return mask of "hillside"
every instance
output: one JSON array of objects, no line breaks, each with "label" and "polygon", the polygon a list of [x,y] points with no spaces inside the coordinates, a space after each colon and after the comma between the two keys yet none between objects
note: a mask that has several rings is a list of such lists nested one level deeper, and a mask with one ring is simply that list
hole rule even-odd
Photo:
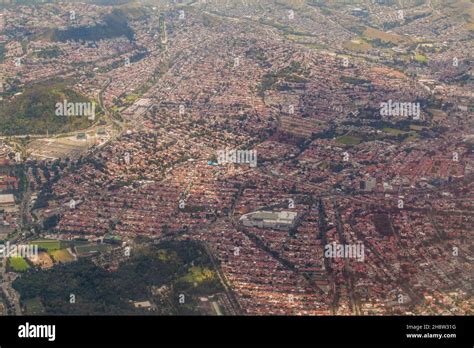
[{"label": "hillside", "polygon": [[63,30],[55,30],[52,36],[53,41],[60,41],[64,42],[70,40],[76,41],[80,40],[89,41],[95,41],[123,36],[127,37],[131,42],[134,38],[134,31],[129,27],[126,14],[120,10],[116,9],[104,17],[104,24],[97,24],[93,26],[87,27],[84,26],[80,27],[71,28]]},{"label": "hillside", "polygon": [[[22,94],[1,101],[0,116],[0,135],[7,135],[38,134],[48,134],[67,132],[89,127],[94,122],[86,117],[66,117],[56,116],[55,111],[55,106],[58,102],[62,103],[65,100],[72,102],[88,102],[89,100],[83,96],[68,88],[62,83],[42,83],[27,87]],[[96,105],[96,120],[100,112],[99,107]]]}]

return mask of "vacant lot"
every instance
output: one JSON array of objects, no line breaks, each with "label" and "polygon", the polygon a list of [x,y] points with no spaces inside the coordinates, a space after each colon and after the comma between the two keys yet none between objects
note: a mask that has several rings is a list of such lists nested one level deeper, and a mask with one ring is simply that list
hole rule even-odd
[{"label": "vacant lot", "polygon": [[51,268],[53,265],[53,261],[49,255],[45,252],[39,252],[37,257],[33,257],[29,258],[29,261],[35,265],[45,269]]},{"label": "vacant lot", "polygon": [[396,44],[407,41],[407,39],[399,35],[382,31],[372,28],[367,28],[364,32],[364,36],[368,38],[369,39],[378,39],[385,42],[388,42]]},{"label": "vacant lot", "polygon": [[38,159],[53,159],[69,157],[75,157],[77,156],[90,146],[94,144],[96,138],[89,138],[82,140],[76,140],[73,136],[68,138],[48,138],[35,140],[29,145],[29,149],[31,152],[31,156]]}]

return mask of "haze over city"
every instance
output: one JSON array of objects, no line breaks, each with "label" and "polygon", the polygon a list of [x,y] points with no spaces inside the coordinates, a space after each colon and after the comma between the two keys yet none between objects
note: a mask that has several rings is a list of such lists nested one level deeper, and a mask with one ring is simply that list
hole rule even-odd
[{"label": "haze over city", "polygon": [[2,0],[0,47],[1,94],[0,135],[0,313],[4,315],[213,315],[360,316],[420,315],[473,316],[474,137],[472,61],[474,3],[467,0],[258,0],[134,1],[122,0],[60,1]]}]

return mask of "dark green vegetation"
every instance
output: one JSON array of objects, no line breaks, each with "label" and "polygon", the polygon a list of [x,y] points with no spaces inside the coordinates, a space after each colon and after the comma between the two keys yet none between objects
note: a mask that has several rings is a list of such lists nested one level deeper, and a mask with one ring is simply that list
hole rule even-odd
[{"label": "dark green vegetation", "polygon": [[70,28],[63,30],[56,30],[53,34],[53,41],[60,41],[64,42],[68,40],[79,41],[77,40],[96,41],[103,39],[108,39],[123,36],[127,37],[131,42],[134,38],[134,31],[129,27],[127,18],[123,11],[116,9],[114,9],[111,13],[104,16],[104,24],[97,24],[93,26],[86,26]]},{"label": "dark green vegetation", "polygon": [[300,66],[302,65],[298,62],[293,62],[288,66],[275,72],[268,73],[262,76],[262,78],[258,87],[258,93],[263,98],[265,91],[273,89],[284,90],[288,87],[284,83],[304,83],[308,81],[304,76],[308,73]]},{"label": "dark green vegetation", "polygon": [[0,62],[3,62],[5,58],[6,48],[5,50],[5,45],[4,43],[0,43]]},{"label": "dark green vegetation", "polygon": [[[75,314],[79,315],[94,314],[98,315],[107,314],[141,314],[145,313],[168,314],[199,314],[198,305],[200,296],[207,296],[223,290],[207,254],[202,246],[196,242],[185,241],[183,242],[164,242],[138,250],[132,249],[130,258],[120,264],[116,271],[110,272],[96,265],[88,259],[57,266],[47,271],[29,270],[13,283],[13,287],[19,291],[24,306],[34,301],[36,308],[44,308],[44,314]],[[150,300],[157,305],[156,313],[134,307],[132,301],[144,301]],[[75,294],[76,303],[70,303],[70,294]],[[180,294],[184,295],[184,303],[179,302]]]},{"label": "dark green vegetation", "polygon": [[53,47],[44,49],[34,52],[33,52],[32,56],[35,57],[43,59],[55,58],[61,55],[63,53],[62,52],[59,47],[55,46]]},{"label": "dark green vegetation", "polygon": [[343,82],[357,85],[364,84],[368,84],[371,82],[368,80],[357,78],[350,76],[344,76],[344,75],[340,77],[340,80]]},{"label": "dark green vegetation", "polygon": [[[56,82],[47,82],[26,87],[22,94],[1,101],[0,116],[0,134],[5,135],[40,134],[46,134],[61,133],[86,128],[94,122],[83,116],[75,116],[69,117],[59,116],[55,115],[56,103],[61,103],[65,100],[76,103],[90,102],[88,99],[67,87],[64,83]],[[100,107],[96,104],[95,114],[97,119],[100,113]]]}]

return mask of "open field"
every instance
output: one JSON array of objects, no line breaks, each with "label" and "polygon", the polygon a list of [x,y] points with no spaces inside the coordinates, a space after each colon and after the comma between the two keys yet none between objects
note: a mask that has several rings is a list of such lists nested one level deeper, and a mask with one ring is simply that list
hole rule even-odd
[{"label": "open field", "polygon": [[68,138],[42,139],[33,141],[30,145],[29,149],[33,158],[44,159],[54,159],[66,157],[70,156],[73,157],[79,154],[83,151],[89,146],[95,142],[89,138],[85,140],[75,140],[75,137],[70,137]]},{"label": "open field", "polygon": [[47,252],[39,252],[37,257],[33,257],[29,258],[29,261],[36,266],[38,266],[44,269],[47,269],[52,267],[53,265],[53,261]]},{"label": "open field", "polygon": [[428,62],[428,57],[424,55],[420,54],[415,54],[414,58],[416,62],[424,63]]},{"label": "open field", "polygon": [[416,133],[414,134],[410,134],[404,141],[404,143],[411,142],[417,139],[417,135]]},{"label": "open field", "polygon": [[416,125],[411,125],[409,126],[411,130],[420,131],[424,129],[428,129],[430,128],[426,126]]},{"label": "open field", "polygon": [[84,256],[90,253],[97,253],[101,251],[103,251],[109,248],[110,248],[110,246],[105,244],[94,244],[92,243],[90,244],[75,246],[75,250],[77,254],[77,256]]},{"label": "open field", "polygon": [[361,141],[361,139],[357,137],[349,135],[344,135],[337,138],[337,142],[347,145],[356,145],[360,143]]},{"label": "open field", "polygon": [[9,265],[14,271],[19,272],[25,271],[30,268],[30,267],[26,260],[22,257],[11,257],[8,259]]},{"label": "open field", "polygon": [[365,40],[363,39],[353,39],[355,40],[351,40],[344,43],[344,48],[357,52],[366,52],[372,48],[372,45]]},{"label": "open field", "polygon": [[293,116],[281,116],[281,125],[280,129],[284,132],[293,134],[304,137],[310,137],[312,133],[318,133],[322,128],[319,124],[315,122],[308,119],[303,118],[292,115]]},{"label": "open field", "polygon": [[183,280],[189,283],[198,283],[198,284],[204,281],[213,279],[215,276],[215,272],[207,268],[193,266],[189,270],[188,274],[181,278]]},{"label": "open field", "polygon": [[47,250],[48,252],[51,251],[55,250],[60,249],[60,241],[58,240],[35,240],[37,241],[32,241],[28,244],[31,244],[38,245],[38,248]]},{"label": "open field", "polygon": [[399,35],[391,33],[389,33],[379,30],[372,28],[367,28],[364,32],[364,36],[368,38],[370,40],[378,39],[384,42],[388,42],[390,43],[397,44],[408,41],[408,39]]},{"label": "open field", "polygon": [[386,127],[382,129],[384,130],[382,131],[384,131],[390,134],[394,135],[398,135],[405,134],[406,132],[402,130],[394,128]]},{"label": "open field", "polygon": [[64,263],[73,261],[74,259],[73,255],[66,249],[60,249],[62,250],[57,250],[50,252],[50,253],[53,258],[55,262]]}]

